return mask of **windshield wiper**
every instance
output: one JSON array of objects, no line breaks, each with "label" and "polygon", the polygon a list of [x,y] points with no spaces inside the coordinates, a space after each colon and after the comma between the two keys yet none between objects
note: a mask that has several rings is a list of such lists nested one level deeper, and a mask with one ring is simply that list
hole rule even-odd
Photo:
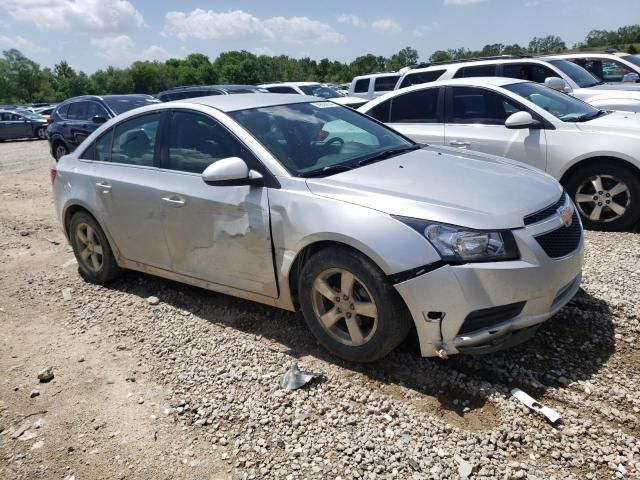
[{"label": "windshield wiper", "polygon": [[407,145],[402,147],[394,148],[390,149],[367,156],[361,159],[357,162],[357,166],[362,166],[396,156],[406,152],[413,151],[421,148],[421,145],[413,144],[415,145]]},{"label": "windshield wiper", "polygon": [[347,165],[341,164],[336,164],[319,169],[308,172],[301,175],[306,178],[324,176],[351,170],[354,168]]},{"label": "windshield wiper", "polygon": [[608,113],[607,111],[603,110],[599,110],[596,112],[582,115],[576,119],[576,122],[584,122],[592,120]]}]

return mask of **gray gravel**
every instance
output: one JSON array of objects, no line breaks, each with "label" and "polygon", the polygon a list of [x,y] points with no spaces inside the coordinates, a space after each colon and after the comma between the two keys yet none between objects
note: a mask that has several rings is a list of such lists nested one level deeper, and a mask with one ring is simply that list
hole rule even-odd
[{"label": "gray gravel", "polygon": [[[640,302],[640,243],[637,235],[588,232],[586,266],[582,291],[527,344],[503,353],[479,357],[456,356],[447,361],[419,358],[413,338],[386,359],[363,367],[339,361],[321,350],[297,315],[132,272],[106,287],[87,284],[74,274],[57,273],[34,275],[25,295],[49,297],[62,304],[61,288],[73,288],[73,301],[63,303],[69,314],[68,325],[80,336],[96,326],[107,332],[116,342],[140,355],[154,377],[172,392],[173,401],[162,407],[166,417],[186,427],[198,441],[208,442],[237,478],[459,478],[619,478],[640,476],[638,351]],[[512,387],[519,387],[562,414],[562,421],[555,427],[508,395]],[[279,387],[280,378],[295,360],[303,370],[321,373],[323,378],[300,390],[286,392]]]}]

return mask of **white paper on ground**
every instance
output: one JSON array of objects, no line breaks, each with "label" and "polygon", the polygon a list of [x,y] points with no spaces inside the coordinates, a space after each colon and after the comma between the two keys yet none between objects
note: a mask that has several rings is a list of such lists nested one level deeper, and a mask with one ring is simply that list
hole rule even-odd
[{"label": "white paper on ground", "polygon": [[559,414],[554,410],[541,404],[534,399],[526,393],[518,388],[511,389],[511,395],[531,409],[544,415],[553,423],[557,421],[561,418]]}]

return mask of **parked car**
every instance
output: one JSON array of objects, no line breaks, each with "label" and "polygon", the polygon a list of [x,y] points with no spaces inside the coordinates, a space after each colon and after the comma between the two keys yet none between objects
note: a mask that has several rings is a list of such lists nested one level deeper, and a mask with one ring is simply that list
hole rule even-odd
[{"label": "parked car", "polygon": [[253,85],[210,85],[208,86],[191,86],[175,87],[157,94],[156,96],[159,100],[164,102],[199,97],[217,95],[239,94],[244,93],[264,93],[267,91]]},{"label": "parked car", "polygon": [[45,118],[41,116],[25,110],[19,111],[0,110],[0,141],[11,139],[28,138],[33,138],[46,139],[46,134],[47,123]]},{"label": "parked car", "polygon": [[261,84],[260,86],[270,93],[293,94],[298,94],[318,97],[328,99],[336,103],[356,109],[365,104],[368,101],[359,97],[349,96],[345,96],[336,89],[332,87],[315,82],[280,82],[271,84]]},{"label": "parked car", "polygon": [[590,228],[604,230],[624,230],[637,223],[640,217],[640,115],[623,112],[604,111],[564,94],[532,82],[495,77],[456,79],[414,86],[392,92],[363,106],[359,110],[386,124],[415,141],[478,151],[515,159],[545,171],[560,181],[576,204],[584,224]]},{"label": "parked car", "polygon": [[384,94],[389,91],[393,90],[397,82],[400,77],[400,73],[377,73],[366,75],[356,76],[352,81],[349,87],[348,95],[359,97],[369,100]]},{"label": "parked car", "polygon": [[51,173],[56,210],[86,280],[103,283],[116,277],[125,267],[293,311],[299,308],[318,341],[337,356],[354,361],[371,361],[385,356],[403,340],[414,323],[424,356],[489,352],[530,339],[538,326],[565,305],[579,289],[583,256],[583,235],[579,216],[558,182],[537,169],[494,156],[419,145],[370,118],[348,108],[304,96],[263,94],[207,97],[154,105],[126,113],[101,126],[72,154],[62,157]]},{"label": "parked car", "polygon": [[135,108],[159,102],[156,98],[149,95],[131,94],[129,95],[114,95],[96,96],[90,95],[71,98],[58,105],[51,116],[51,121],[47,130],[51,155],[57,160],[61,157],[73,151],[95,130],[109,119]]},{"label": "parked car", "polygon": [[599,108],[628,111],[640,112],[640,85],[630,84],[605,84],[580,66],[563,59],[548,59],[513,56],[500,56],[430,64],[416,68],[404,69],[394,89],[399,89],[412,85],[456,78],[485,77],[504,77],[521,79],[549,85]]},{"label": "parked car", "polygon": [[550,60],[554,59],[558,59],[570,61],[584,68],[596,77],[604,82],[613,83],[627,82],[636,83],[640,83],[640,57],[630,54],[615,54],[599,53],[570,53],[544,57]]}]

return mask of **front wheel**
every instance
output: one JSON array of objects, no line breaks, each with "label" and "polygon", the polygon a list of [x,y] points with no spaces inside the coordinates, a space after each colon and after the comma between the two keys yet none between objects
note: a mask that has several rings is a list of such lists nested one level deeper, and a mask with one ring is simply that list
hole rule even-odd
[{"label": "front wheel", "polygon": [[107,239],[102,229],[92,216],[85,212],[78,212],[72,217],[69,228],[69,238],[81,273],[84,278],[95,283],[103,283],[114,279],[122,273],[117,264]]},{"label": "front wheel", "polygon": [[632,168],[603,161],[601,164],[592,164],[579,169],[568,179],[566,186],[567,190],[574,202],[586,228],[597,230],[618,231],[628,229],[638,222],[640,218],[640,181],[637,173]]},{"label": "front wheel", "polygon": [[46,139],[46,129],[43,127],[38,127],[35,132],[35,137],[42,140]]},{"label": "front wheel", "polygon": [[370,362],[385,356],[405,339],[411,326],[411,318],[403,302],[379,268],[363,255],[345,248],[327,248],[312,256],[304,266],[299,285],[299,297],[305,320],[313,334],[324,347],[338,357],[355,362]]}]

